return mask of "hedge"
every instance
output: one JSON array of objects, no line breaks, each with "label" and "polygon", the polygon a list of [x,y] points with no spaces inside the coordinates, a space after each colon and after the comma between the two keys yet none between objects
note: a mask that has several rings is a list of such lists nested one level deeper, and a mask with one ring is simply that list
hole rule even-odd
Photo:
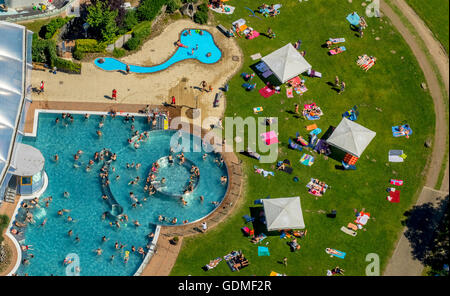
[{"label": "hedge", "polygon": [[45,39],[51,39],[57,31],[63,27],[66,23],[70,21],[72,17],[67,17],[63,18],[60,17],[53,19],[46,25],[42,27],[41,28],[38,35]]},{"label": "hedge", "polygon": [[0,242],[4,241],[3,240],[3,238],[2,234],[4,229],[8,226],[9,220],[8,216],[4,215],[0,215]]},{"label": "hedge", "polygon": [[62,72],[74,73],[81,74],[81,64],[75,63],[71,61],[62,59],[57,56],[56,47],[56,42],[50,39],[46,40],[38,39],[37,37],[33,39],[32,48],[32,59],[34,62],[38,62],[47,64],[50,68],[57,67],[58,70]]},{"label": "hedge", "polygon": [[77,39],[75,42],[75,50],[85,53],[99,52],[103,52],[106,48],[106,43],[101,42],[101,43],[94,39]]}]

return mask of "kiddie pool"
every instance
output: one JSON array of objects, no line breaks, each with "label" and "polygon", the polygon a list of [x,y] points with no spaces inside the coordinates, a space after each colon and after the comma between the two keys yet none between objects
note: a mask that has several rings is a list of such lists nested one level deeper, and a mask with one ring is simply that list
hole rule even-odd
[{"label": "kiddie pool", "polygon": [[[134,65],[130,65],[130,72],[139,73],[152,73],[167,69],[169,67],[175,63],[189,59],[195,59],[206,64],[212,64],[218,62],[222,55],[221,51],[216,45],[212,36],[208,31],[197,29],[187,29],[182,31],[180,38],[180,43],[186,46],[186,47],[179,46],[174,54],[167,60],[163,63],[150,67],[146,67]],[[110,71],[126,71],[126,64],[114,58],[105,57],[103,58],[97,58],[94,62],[96,66],[103,70]]]}]

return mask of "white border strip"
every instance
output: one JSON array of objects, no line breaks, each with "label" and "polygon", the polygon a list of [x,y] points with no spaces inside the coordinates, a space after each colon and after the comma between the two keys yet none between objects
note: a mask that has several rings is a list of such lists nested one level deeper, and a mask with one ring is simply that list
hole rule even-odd
[{"label": "white border strip", "polygon": [[[24,133],[24,136],[29,137],[36,137],[38,126],[39,113],[47,113],[58,114],[67,113],[83,115],[87,114],[94,115],[110,115],[110,112],[100,111],[94,111],[72,110],[67,110],[47,109],[34,109],[33,129],[31,133]],[[146,117],[148,115],[141,113],[137,113],[118,111],[117,113],[116,111],[116,116],[126,116],[126,114],[136,116],[142,117]]]},{"label": "white border strip", "polygon": [[155,234],[152,240],[151,245],[148,252],[145,257],[142,263],[134,275],[135,276],[141,276],[141,275],[143,271],[150,261],[150,260],[153,256],[156,250],[157,240],[158,242],[161,226],[162,225],[157,225],[156,227]]}]

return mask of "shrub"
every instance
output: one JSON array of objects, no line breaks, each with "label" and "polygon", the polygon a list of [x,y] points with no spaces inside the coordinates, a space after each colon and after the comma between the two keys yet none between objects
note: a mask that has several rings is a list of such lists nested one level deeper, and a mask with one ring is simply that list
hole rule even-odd
[{"label": "shrub", "polygon": [[126,52],[127,51],[121,48],[115,48],[113,51],[113,56],[117,58],[121,58],[121,57],[125,56]]},{"label": "shrub", "polygon": [[123,24],[123,28],[127,31],[131,30],[133,27],[137,25],[139,21],[138,20],[136,11],[132,10],[130,10],[126,13]]},{"label": "shrub", "polygon": [[132,37],[125,43],[124,47],[129,50],[136,50],[141,44],[141,40],[137,38],[133,37]]},{"label": "shrub", "polygon": [[103,52],[106,48],[106,43],[99,43],[97,40],[93,39],[77,39],[75,43],[75,49],[79,51],[84,53],[89,52],[89,53],[96,52]]},{"label": "shrub", "polygon": [[2,234],[4,229],[8,226],[9,220],[8,216],[4,215],[0,215],[0,242],[4,241],[3,240],[3,238]]},{"label": "shrub", "polygon": [[201,4],[197,6],[197,11],[206,12],[208,12],[208,8],[206,4],[204,3]]},{"label": "shrub", "polygon": [[83,54],[85,53],[77,49],[75,49],[73,53],[73,57],[78,60],[82,60],[83,59],[85,54]]},{"label": "shrub", "polygon": [[195,22],[199,24],[206,24],[208,21],[208,12],[203,12],[205,11],[198,10],[194,15],[194,19],[193,17],[194,22]]},{"label": "shrub", "polygon": [[33,34],[32,51],[32,59],[34,62],[45,63],[47,62],[46,49],[47,51],[48,44],[47,40],[39,39],[36,34]]},{"label": "shrub", "polygon": [[137,9],[137,15],[139,20],[142,21],[146,21],[144,20],[150,21],[154,19],[156,17],[167,0],[142,0],[141,3]]},{"label": "shrub", "polygon": [[73,61],[63,59],[61,58],[56,58],[54,62],[54,66],[60,71],[65,72],[80,74],[81,72],[81,64],[72,62]]},{"label": "shrub", "polygon": [[181,6],[182,4],[180,0],[168,0],[166,4],[166,11],[169,13],[173,13],[178,10]]}]

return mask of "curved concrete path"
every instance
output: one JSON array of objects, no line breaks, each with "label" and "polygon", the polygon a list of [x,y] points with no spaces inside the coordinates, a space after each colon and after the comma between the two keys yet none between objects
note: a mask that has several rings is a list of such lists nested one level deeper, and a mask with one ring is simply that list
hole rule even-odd
[{"label": "curved concrete path", "polygon": [[[446,169],[441,187],[441,190],[433,190],[434,186],[437,184],[446,149],[446,138],[448,134],[448,130],[445,111],[446,107],[438,79],[427,57],[426,53],[422,51],[414,35],[410,32],[397,14],[382,0],[381,3],[381,9],[385,16],[388,17],[410,47],[410,48],[419,50],[412,50],[424,74],[428,88],[433,99],[436,118],[435,135],[432,154],[427,169],[427,176],[425,181],[425,185],[415,205],[419,205],[430,202],[435,204],[448,195],[448,160],[446,165]],[[402,0],[392,0],[393,4],[397,6],[411,23],[417,31],[423,40],[434,62],[437,66],[444,82],[448,95],[448,58],[439,42],[434,38],[431,32],[425,25],[415,12]],[[422,274],[424,266],[417,260],[413,259],[411,245],[403,232],[397,244],[392,256],[385,269],[384,275],[393,276],[418,276]]]}]

